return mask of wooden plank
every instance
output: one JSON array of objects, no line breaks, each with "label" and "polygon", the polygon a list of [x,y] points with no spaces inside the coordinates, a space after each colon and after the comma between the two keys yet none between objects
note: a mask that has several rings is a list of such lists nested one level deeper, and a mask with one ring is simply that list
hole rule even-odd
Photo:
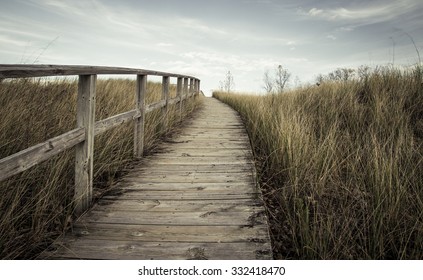
[{"label": "wooden plank", "polygon": [[248,193],[225,194],[219,193],[211,193],[211,192],[200,194],[201,193],[196,193],[180,191],[165,192],[161,191],[157,192],[150,191],[146,192],[138,192],[123,190],[117,190],[115,195],[107,195],[103,197],[110,199],[135,200],[143,199],[162,200],[219,200],[217,199],[224,200],[249,199],[254,199],[259,197],[257,193],[252,191]]},{"label": "wooden plank", "polygon": [[153,172],[156,174],[166,174],[169,172],[186,172],[209,173],[221,172],[230,173],[239,173],[251,171],[252,167],[244,164],[222,165],[216,165],[210,164],[198,165],[184,164],[177,165],[155,164],[150,162],[150,163],[144,165],[140,167],[136,167],[132,170],[136,171],[140,171],[146,174],[152,174]]},{"label": "wooden plank", "polygon": [[165,150],[167,154],[172,155],[189,157],[208,156],[218,157],[221,156],[240,156],[249,155],[250,151],[245,151],[245,149],[239,148],[181,148],[175,147],[171,146],[173,147],[169,147]]},{"label": "wooden plank", "polygon": [[95,208],[86,215],[80,218],[77,222],[82,224],[91,222],[113,224],[127,224],[150,225],[169,225],[214,226],[212,225],[221,226],[227,225],[238,226],[251,226],[266,224],[264,210],[257,212],[252,211],[237,212],[227,211],[219,212],[215,211],[187,212],[138,212],[134,213],[134,211],[103,211],[99,208]]},{"label": "wooden plank", "polygon": [[182,133],[180,134],[183,135],[192,135],[193,137],[200,136],[212,137],[226,139],[234,139],[238,140],[238,136],[242,139],[247,139],[243,137],[245,136],[244,131],[235,129],[228,130],[224,130],[220,128],[211,128],[208,130],[203,130],[199,129],[193,130],[195,129],[188,129]]},{"label": "wooden plank", "polygon": [[137,259],[148,259],[152,260],[159,259],[197,259],[201,260],[212,259],[220,260],[247,259],[267,259],[271,258],[270,247],[268,243],[256,242],[252,241],[248,242],[220,243],[205,243],[161,242],[123,241],[110,240],[107,242],[100,240],[82,239],[71,240],[61,243],[56,243],[51,250],[50,254],[46,252],[42,257],[47,258],[51,255],[55,254],[67,259],[120,259],[124,260]]},{"label": "wooden plank", "polygon": [[251,173],[239,173],[234,176],[234,173],[199,173],[193,172],[188,174],[184,173],[176,174],[139,174],[125,177],[125,182],[136,183],[191,183],[189,184],[198,183],[232,183],[234,182],[247,183],[251,182]]},{"label": "wooden plank", "polygon": [[169,165],[184,165],[188,164],[201,165],[206,165],[210,164],[219,165],[248,164],[252,162],[249,160],[244,157],[239,156],[239,157],[230,156],[214,157],[211,156],[209,157],[177,156],[171,156],[164,154],[155,154],[154,158],[150,158],[145,161],[148,162],[154,161],[156,165],[157,164],[164,165],[162,164]]},{"label": "wooden plank", "polygon": [[77,126],[85,129],[85,140],[77,145],[76,145],[75,168],[75,192],[74,196],[75,204],[75,213],[80,214],[86,210],[91,204],[93,188],[93,156],[94,142],[95,98],[96,75],[79,75],[77,105]]},{"label": "wooden plank", "polygon": [[249,141],[245,139],[238,139],[230,141],[225,138],[212,138],[210,139],[206,138],[198,139],[194,139],[184,138],[177,135],[172,139],[164,139],[162,143],[168,143],[173,145],[168,145],[172,148],[176,147],[195,148],[199,146],[202,147],[208,147],[209,149],[214,148],[244,148],[250,145]]},{"label": "wooden plank", "polygon": [[146,192],[158,192],[169,191],[186,192],[184,193],[192,192],[199,196],[204,195],[208,195],[214,193],[224,195],[228,195],[242,193],[251,193],[253,190],[249,184],[241,183],[206,183],[198,183],[190,184],[173,182],[171,183],[166,183],[162,182],[158,183],[141,183],[129,181],[125,181],[117,184],[117,189],[124,191],[130,190],[135,191],[135,190],[141,193]]},{"label": "wooden plank", "polygon": [[0,181],[24,171],[74,146],[85,140],[85,129],[81,128],[77,128],[59,136],[50,139],[42,143],[36,145],[4,158],[0,160]]},{"label": "wooden plank", "polygon": [[113,116],[96,122],[95,125],[95,135],[98,135],[105,132],[106,131],[115,127],[133,120],[140,114],[138,110],[135,109],[130,111],[119,114]]},{"label": "wooden plank", "polygon": [[111,211],[100,211],[93,209],[90,214],[78,220],[78,225],[103,224],[111,224],[116,226],[121,225],[154,225],[171,226],[175,225],[180,226],[232,226],[247,227],[266,226],[266,221],[259,212],[252,212],[263,208],[257,207],[244,211],[234,212],[230,211],[222,212],[213,211],[201,212],[187,212],[179,211],[175,212],[155,211],[143,212],[131,210],[126,210],[115,208]]},{"label": "wooden plank", "polygon": [[65,240],[71,240],[80,237],[87,239],[100,240],[142,241],[147,242],[158,242],[162,241],[171,242],[190,242],[194,243],[198,242],[211,243],[215,242],[220,243],[248,242],[266,236],[267,232],[266,226],[247,227],[239,226],[204,226],[158,225],[105,224],[97,223],[89,223],[84,225],[80,224],[72,229],[72,232],[65,236]]},{"label": "wooden plank", "polygon": [[190,76],[172,73],[151,70],[130,68],[118,67],[93,66],[79,65],[43,65],[13,64],[0,64],[0,78],[25,78],[32,77],[55,76],[78,75],[91,75],[102,74],[121,75],[119,74],[127,75],[131,74],[140,75],[145,75],[162,76],[195,78]]},{"label": "wooden plank", "polygon": [[177,212],[182,211],[186,212],[195,211],[235,211],[245,211],[248,209],[252,209],[263,206],[261,202],[251,198],[244,199],[226,200],[219,199],[211,200],[213,199],[205,200],[175,200],[143,199],[123,199],[115,200],[106,198],[99,200],[93,208],[103,208],[109,211],[120,210],[144,212],[150,211],[161,212]]},{"label": "wooden plank", "polygon": [[168,100],[168,106],[176,104],[180,102],[181,101],[177,98],[172,98]]},{"label": "wooden plank", "polygon": [[145,101],[145,97],[147,89],[147,75],[137,75],[136,88],[136,110],[139,111],[139,116],[135,119],[134,130],[134,154],[135,158],[142,158],[144,151],[144,141],[145,119],[146,110]]},{"label": "wooden plank", "polygon": [[192,135],[181,133],[177,136],[176,135],[175,141],[188,141],[192,140],[205,142],[204,141],[206,140],[213,141],[225,140],[226,143],[234,142],[239,141],[244,141],[248,142],[249,138],[245,135],[243,136],[239,136],[235,139],[227,138],[223,138],[222,136],[212,135],[192,134]]},{"label": "wooden plank", "polygon": [[150,104],[146,105],[146,109],[145,112],[148,113],[154,111],[154,110],[159,109],[165,106],[166,105],[166,101],[164,100],[163,100]]}]

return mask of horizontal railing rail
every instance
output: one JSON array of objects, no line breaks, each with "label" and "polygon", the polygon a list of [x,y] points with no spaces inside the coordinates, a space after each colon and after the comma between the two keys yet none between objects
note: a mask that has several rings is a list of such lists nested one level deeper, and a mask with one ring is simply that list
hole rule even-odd
[{"label": "horizontal railing rail", "polygon": [[[144,148],[144,138],[145,114],[158,109],[162,109],[162,114],[166,115],[168,111],[168,105],[179,104],[179,112],[182,117],[182,105],[184,100],[200,95],[200,79],[191,76],[140,69],[113,67],[91,66],[47,65],[38,65],[0,64],[0,79],[15,78],[24,78],[54,76],[78,76],[77,119],[77,127],[72,130],[14,154],[4,158],[0,159],[0,181],[22,172],[74,146],[76,151],[75,164],[75,192],[74,196],[76,213],[79,214],[88,209],[92,201],[93,185],[93,159],[94,137],[110,129],[130,121],[134,121],[134,155],[137,159],[143,156]],[[95,122],[95,100],[97,75],[123,75],[136,75],[136,104],[135,109]],[[162,95],[160,101],[150,104],[145,104],[145,97],[147,89],[147,79],[149,75],[162,77]],[[176,98],[169,98],[169,77],[177,78]],[[166,122],[161,123],[165,126]]]},{"label": "horizontal railing rail", "polygon": [[24,78],[33,77],[56,76],[86,75],[138,75],[145,75],[182,78],[197,79],[196,77],[178,74],[142,69],[117,67],[101,66],[68,65],[39,65],[17,64],[0,64],[0,79],[5,78]]}]

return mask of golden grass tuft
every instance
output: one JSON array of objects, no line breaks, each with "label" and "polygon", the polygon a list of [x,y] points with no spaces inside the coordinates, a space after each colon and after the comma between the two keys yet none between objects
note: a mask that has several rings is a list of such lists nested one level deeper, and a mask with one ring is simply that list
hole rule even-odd
[{"label": "golden grass tuft", "polygon": [[258,163],[261,185],[269,212],[274,250],[276,258],[313,259],[423,259],[423,140],[423,98],[422,69],[418,68],[409,72],[393,70],[376,71],[363,80],[344,82],[326,82],[319,86],[304,87],[283,94],[260,96],[232,94],[215,92],[214,96],[230,105],[240,113],[245,121]]}]

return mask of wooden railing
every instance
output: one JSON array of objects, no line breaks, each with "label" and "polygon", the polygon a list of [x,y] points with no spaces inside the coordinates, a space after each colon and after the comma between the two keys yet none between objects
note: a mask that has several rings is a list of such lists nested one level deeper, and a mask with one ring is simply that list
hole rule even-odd
[{"label": "wooden railing", "polygon": [[[188,98],[197,96],[200,91],[200,80],[194,77],[170,73],[139,69],[112,67],[45,65],[0,65],[0,80],[7,78],[28,78],[33,77],[78,75],[77,118],[77,127],[63,134],[9,156],[0,160],[0,181],[4,180],[46,160],[59,153],[72,147],[76,147],[75,170],[75,210],[77,214],[84,212],[91,205],[93,188],[93,153],[95,136],[117,126],[130,121],[134,121],[134,156],[138,158],[142,157],[144,148],[144,136],[145,114],[161,107],[163,114],[167,114],[168,106],[179,103],[179,110],[182,115],[182,101]],[[136,75],[136,104],[135,109],[95,122],[96,79],[100,74],[123,75]],[[162,76],[162,97],[160,101],[149,105],[144,104],[147,87],[147,75]],[[177,78],[176,98],[169,99],[169,86],[171,77]]]}]

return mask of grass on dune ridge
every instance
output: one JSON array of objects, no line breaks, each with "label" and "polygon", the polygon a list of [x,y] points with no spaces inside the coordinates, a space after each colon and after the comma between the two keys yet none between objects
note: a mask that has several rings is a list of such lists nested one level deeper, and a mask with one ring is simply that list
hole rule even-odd
[{"label": "grass on dune ridge", "polygon": [[261,183],[269,214],[275,258],[314,259],[423,259],[423,90],[422,69],[418,68],[413,71],[385,70],[376,71],[361,80],[342,82],[325,82],[319,86],[305,87],[277,95],[258,96],[215,92],[214,96],[230,105],[240,113],[244,120],[255,152]]},{"label": "grass on dune ridge", "polygon": [[[73,218],[72,203],[74,188],[74,149],[70,149],[20,174],[14,176],[0,183],[0,259],[32,258],[57,236],[65,230]],[[70,130],[76,127],[76,104],[77,80],[26,79],[0,81],[0,159]],[[130,167],[133,162],[133,122],[112,129],[94,138],[94,197],[99,197],[105,192],[116,177]],[[135,108],[135,81],[124,79],[98,79],[96,89],[96,120],[100,120]],[[179,110],[174,106],[170,106],[167,132],[157,126],[163,119],[159,110],[146,114],[145,137],[146,154],[153,150],[162,136],[170,132],[180,123]],[[161,83],[148,82],[147,86],[146,105],[161,99]],[[194,101],[184,102],[183,117],[187,116],[200,105],[199,98]],[[176,97],[176,85],[170,85],[170,98]]]}]

